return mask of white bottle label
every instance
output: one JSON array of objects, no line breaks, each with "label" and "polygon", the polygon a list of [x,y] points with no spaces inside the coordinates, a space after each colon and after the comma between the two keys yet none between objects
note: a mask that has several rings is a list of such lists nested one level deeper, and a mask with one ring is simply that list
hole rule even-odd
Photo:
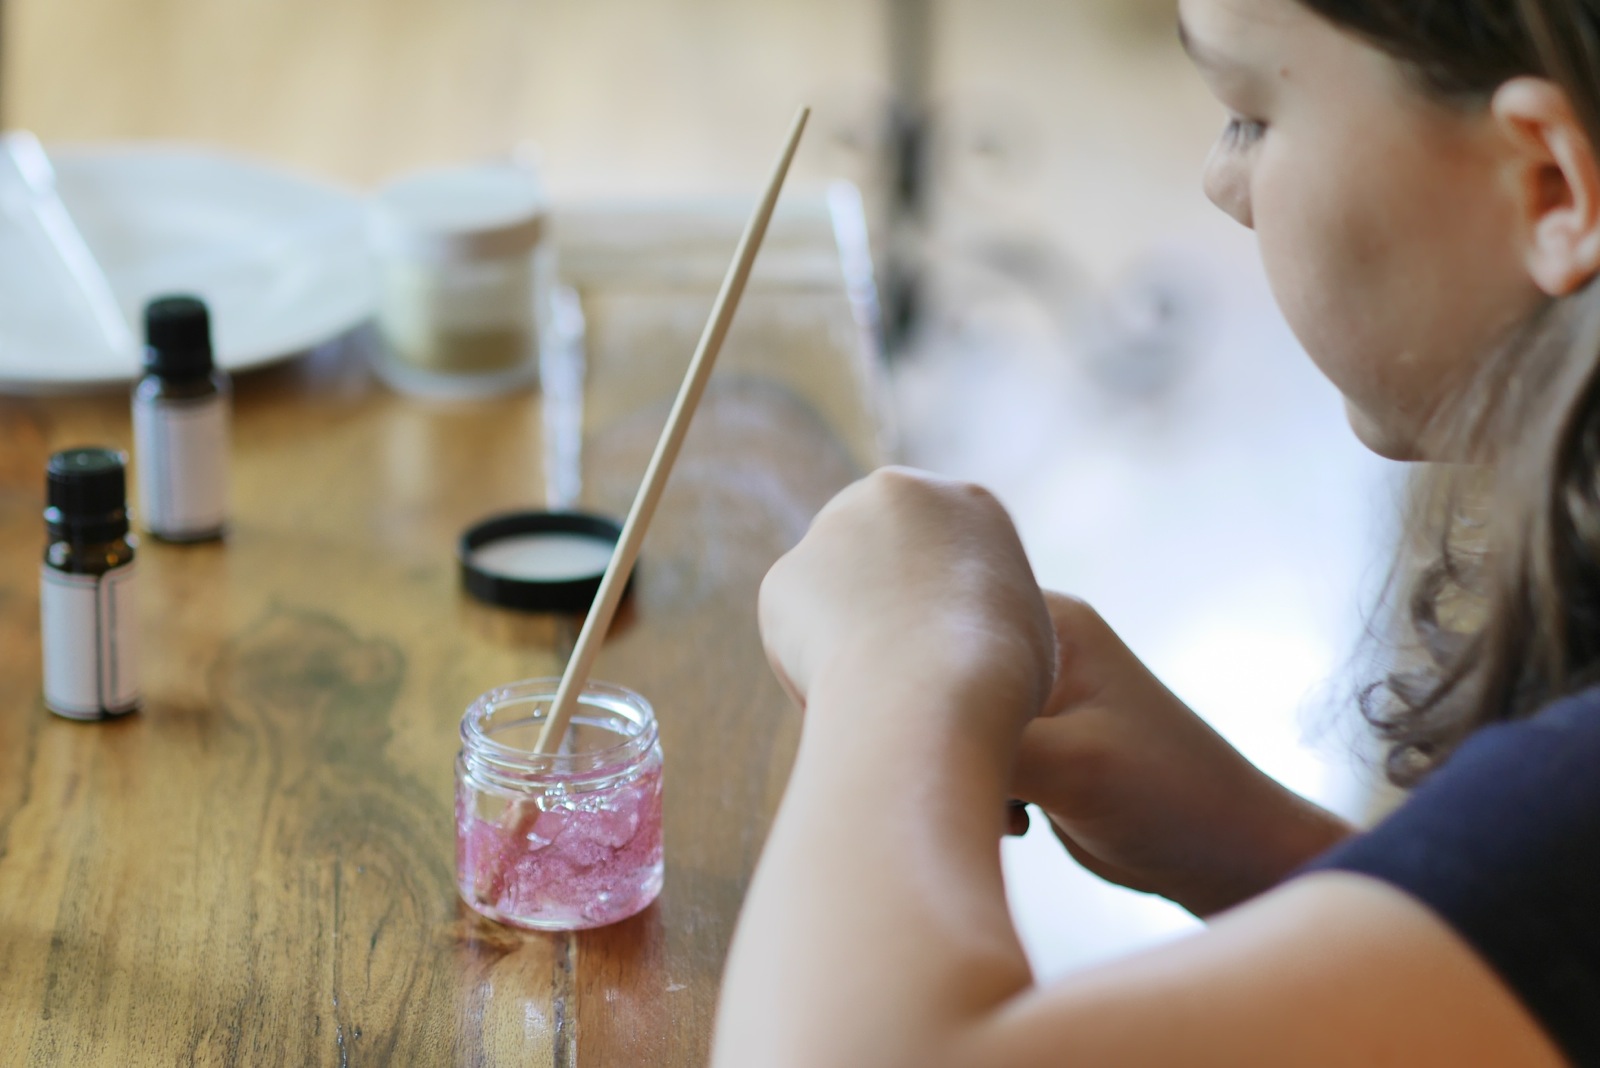
[{"label": "white bottle label", "polygon": [[133,412],[141,523],[157,536],[179,539],[212,535],[225,525],[228,507],[229,406],[227,396],[219,395],[192,401],[134,401]]},{"label": "white bottle label", "polygon": [[128,564],[99,576],[68,574],[46,566],[41,570],[41,623],[45,702],[52,711],[71,718],[92,719],[133,711],[140,703],[134,564]]}]

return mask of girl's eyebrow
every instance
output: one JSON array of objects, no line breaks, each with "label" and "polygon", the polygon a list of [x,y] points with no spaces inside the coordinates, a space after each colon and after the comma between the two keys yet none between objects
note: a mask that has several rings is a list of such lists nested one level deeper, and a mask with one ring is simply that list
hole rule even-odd
[{"label": "girl's eyebrow", "polygon": [[1205,43],[1197,40],[1180,13],[1177,22],[1177,33],[1180,44],[1193,63],[1201,67],[1214,70],[1238,69],[1244,65],[1238,61],[1226,56]]}]

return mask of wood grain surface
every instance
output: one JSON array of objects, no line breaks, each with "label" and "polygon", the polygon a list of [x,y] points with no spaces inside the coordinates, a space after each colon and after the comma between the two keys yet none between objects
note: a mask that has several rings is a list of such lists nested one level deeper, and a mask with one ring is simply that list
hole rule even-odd
[{"label": "wood grain surface", "polygon": [[[50,715],[41,704],[37,595],[45,457],[57,447],[130,443],[126,397],[0,398],[0,1065],[700,1065],[706,1057],[719,974],[740,901],[791,760],[798,723],[765,666],[753,620],[758,580],[829,496],[880,456],[867,361],[838,283],[783,277],[781,250],[769,275],[758,275],[645,546],[636,594],[601,656],[595,676],[638,689],[657,705],[666,757],[666,887],[658,903],[626,924],[564,937],[516,932],[476,918],[455,897],[451,801],[459,716],[475,694],[513,679],[558,673],[574,634],[573,620],[501,612],[469,601],[457,590],[453,539],[475,517],[542,501],[538,402],[527,394],[456,407],[405,400],[380,388],[349,344],[238,381],[234,449],[235,525],[226,543],[193,547],[140,544],[145,710],[120,722],[84,725]],[[578,274],[592,328],[584,503],[616,515],[631,498],[712,295],[714,280],[663,284],[646,256],[618,275],[598,258]]]}]

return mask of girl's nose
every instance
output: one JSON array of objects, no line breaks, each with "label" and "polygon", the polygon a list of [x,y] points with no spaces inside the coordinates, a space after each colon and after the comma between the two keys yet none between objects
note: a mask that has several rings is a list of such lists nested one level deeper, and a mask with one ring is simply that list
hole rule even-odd
[{"label": "girl's nose", "polygon": [[1203,170],[1202,181],[1204,192],[1214,205],[1245,227],[1253,229],[1248,168],[1240,161],[1230,157],[1219,146],[1213,149]]}]

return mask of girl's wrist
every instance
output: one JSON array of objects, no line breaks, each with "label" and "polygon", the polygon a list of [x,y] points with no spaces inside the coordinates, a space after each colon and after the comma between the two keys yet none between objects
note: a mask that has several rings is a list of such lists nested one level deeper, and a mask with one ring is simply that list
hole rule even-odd
[{"label": "girl's wrist", "polygon": [[1178,895],[1179,903],[1198,915],[1211,916],[1249,900],[1277,886],[1297,870],[1355,833],[1356,829],[1341,818],[1272,781],[1269,792],[1240,815],[1241,835],[1251,843],[1248,860],[1239,863],[1234,870],[1218,873],[1211,880],[1201,880],[1186,893]]},{"label": "girl's wrist", "polygon": [[875,806],[894,796],[926,798],[930,786],[942,794],[963,794],[980,811],[993,814],[996,837],[1002,832],[1003,798],[1011,778],[1023,715],[1018,709],[1003,709],[1009,700],[980,674],[953,672],[946,667],[931,667],[925,672],[851,670],[842,665],[818,678],[807,703],[803,736],[790,787],[791,794],[808,794],[804,785],[845,802],[845,807]]},{"label": "girl's wrist", "polygon": [[839,728],[855,736],[879,723],[888,730],[949,731],[993,739],[1002,745],[1009,761],[1022,728],[1039,713],[1053,681],[1020,640],[982,634],[956,635],[944,642],[888,643],[875,649],[864,646],[842,649],[820,666],[810,686],[807,702],[808,727],[827,733]]}]

